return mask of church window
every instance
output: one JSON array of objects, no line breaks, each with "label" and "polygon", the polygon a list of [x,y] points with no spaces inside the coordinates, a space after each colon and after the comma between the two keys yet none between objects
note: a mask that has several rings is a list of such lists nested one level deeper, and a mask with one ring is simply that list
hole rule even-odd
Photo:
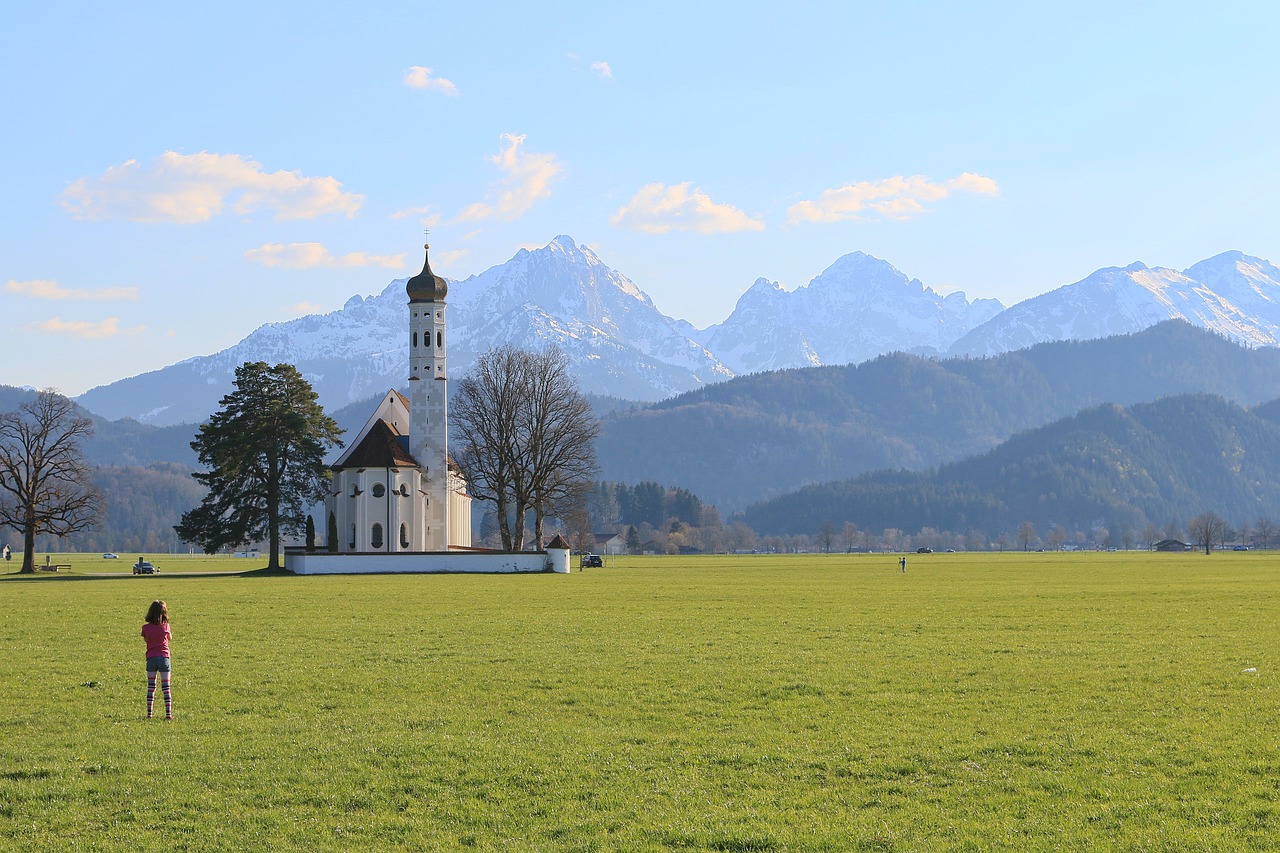
[{"label": "church window", "polygon": [[353,497],[357,497],[361,495],[362,491],[358,484],[353,484],[351,489],[350,496]]},{"label": "church window", "polygon": [[409,487],[407,483],[402,483],[399,487],[399,493],[401,496],[408,497],[410,493],[409,491]]},{"label": "church window", "polygon": [[353,522],[350,526],[349,548],[354,550],[356,546],[356,530],[357,532],[356,524]]},{"label": "church window", "polygon": [[372,548],[379,549],[383,547],[383,528],[380,523],[376,523],[372,526],[370,543]]},{"label": "church window", "polygon": [[378,483],[372,486],[372,496],[375,498],[382,498],[385,494],[385,485]]},{"label": "church window", "polygon": [[436,345],[438,349],[443,347],[443,332],[438,330],[436,333]]},{"label": "church window", "polygon": [[408,548],[410,544],[408,531],[406,525],[402,523],[400,526],[400,544],[401,548]]},{"label": "church window", "polygon": [[418,345],[418,332],[414,330],[413,337],[413,342],[412,344],[415,349]]}]

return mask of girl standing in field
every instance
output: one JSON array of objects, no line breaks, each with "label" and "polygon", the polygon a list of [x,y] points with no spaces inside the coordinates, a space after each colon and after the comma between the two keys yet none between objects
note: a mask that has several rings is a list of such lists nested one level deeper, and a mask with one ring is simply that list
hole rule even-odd
[{"label": "girl standing in field", "polygon": [[160,599],[151,603],[141,633],[146,642],[147,696],[147,719],[153,718],[154,701],[157,673],[160,677],[167,721],[173,719],[171,684],[171,665],[169,644],[172,638],[166,603]]}]

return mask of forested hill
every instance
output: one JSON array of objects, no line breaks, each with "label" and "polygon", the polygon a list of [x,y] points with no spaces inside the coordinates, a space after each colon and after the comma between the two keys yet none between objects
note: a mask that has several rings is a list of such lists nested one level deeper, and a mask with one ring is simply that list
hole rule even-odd
[{"label": "forested hill", "polygon": [[[94,425],[94,435],[84,442],[84,456],[91,466],[146,466],[161,463],[175,463],[193,468],[197,463],[197,456],[190,446],[198,427],[189,424],[161,427],[146,425],[129,418],[112,421],[93,414],[77,405],[78,414],[91,419]],[[10,386],[0,386],[0,412],[12,411],[36,397],[36,391]]]},{"label": "forested hill", "polygon": [[867,471],[886,469],[922,470],[986,451],[1018,432],[1037,427],[1101,403],[1133,404],[1182,393],[1212,393],[1247,406],[1280,397],[1280,348],[1249,349],[1180,321],[1170,321],[1135,334],[1091,341],[1050,343],[990,358],[935,361],[904,354],[887,355],[859,365],[784,370],[742,377],[604,419],[598,446],[603,478],[624,482],[654,481],[682,486],[728,512],[809,484],[849,478]]},{"label": "forested hill", "polygon": [[[963,533],[976,529],[991,537],[1013,532],[1023,521],[1031,521],[1042,535],[1053,525],[1086,532],[1099,526],[1139,536],[1148,525],[1182,524],[1200,512],[1215,511],[1234,525],[1251,524],[1260,517],[1280,519],[1280,423],[1212,395],[1181,395],[1125,408],[1112,404],[1095,407],[1044,427],[1021,433],[989,452],[939,468],[935,473],[879,472],[844,481],[815,485],[747,509],[746,522],[760,534],[812,533],[826,520],[838,527],[847,520],[876,533],[890,526],[911,533],[927,528]],[[1279,400],[1265,407],[1275,412]]]}]

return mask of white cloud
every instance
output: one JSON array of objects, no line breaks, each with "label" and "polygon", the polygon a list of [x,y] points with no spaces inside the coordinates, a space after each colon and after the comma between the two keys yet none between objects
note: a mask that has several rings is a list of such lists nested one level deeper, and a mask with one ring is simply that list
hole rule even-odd
[{"label": "white cloud", "polygon": [[440,222],[441,218],[440,214],[431,214],[431,206],[423,206],[414,208],[407,208],[393,212],[389,217],[393,219],[401,219],[414,216],[421,216],[423,225],[431,228]]},{"label": "white cloud", "polygon": [[696,232],[705,234],[763,230],[765,226],[761,220],[753,218],[731,205],[715,202],[699,189],[690,189],[690,183],[686,182],[669,187],[660,183],[652,183],[642,187],[630,201],[616,212],[609,220],[611,224],[647,233],[660,234],[675,230]]},{"label": "white cloud", "polygon": [[296,304],[293,307],[294,312],[300,315],[316,314],[324,312],[324,307],[314,303],[304,301]]},{"label": "white cloud", "polygon": [[506,174],[500,185],[491,190],[487,201],[470,205],[459,214],[456,221],[465,222],[495,218],[506,221],[513,221],[526,213],[539,200],[550,197],[551,185],[563,170],[553,155],[521,152],[521,146],[525,140],[525,135],[502,134],[502,138],[509,144],[500,154],[486,158]]},{"label": "white cloud", "polygon": [[59,301],[64,300],[80,301],[89,300],[137,300],[139,294],[137,287],[102,288],[93,290],[85,289],[64,288],[52,280],[35,280],[23,281],[9,280],[6,285],[7,291],[34,298]]},{"label": "white cloud", "polygon": [[603,79],[609,80],[613,80],[613,73],[611,67],[608,62],[603,61],[592,62],[590,67],[595,72]]},{"label": "white cloud", "polygon": [[470,249],[460,249],[438,252],[432,256],[433,264],[443,269],[447,269],[470,254]]},{"label": "white cloud", "polygon": [[261,208],[274,209],[276,220],[308,219],[333,214],[353,217],[363,204],[364,196],[343,191],[341,183],[332,177],[305,177],[296,171],[265,172],[261,164],[234,154],[212,154],[205,152],[186,156],[169,150],[156,159],[148,169],[133,159],[107,170],[97,178],[82,178],[68,185],[60,199],[61,205],[79,220],[125,219],[144,223],[165,222],[184,224],[203,222],[223,213],[228,204],[236,214],[244,215]]},{"label": "white cloud", "polygon": [[404,85],[414,88],[437,91],[448,96],[457,96],[459,92],[455,84],[446,78],[432,76],[432,69],[424,66],[413,66],[406,71],[403,80]]},{"label": "white cloud", "polygon": [[29,324],[28,329],[52,334],[90,339],[101,339],[125,335],[132,336],[143,333],[147,327],[139,326],[121,330],[119,318],[110,317],[98,322],[76,321],[64,321],[57,316],[46,321]]},{"label": "white cloud", "polygon": [[245,252],[246,259],[266,266],[293,269],[306,269],[318,267],[361,267],[378,266],[398,270],[403,266],[405,254],[391,255],[375,255],[365,252],[353,252],[341,255],[335,255],[321,243],[315,242],[299,243],[269,243]]},{"label": "white cloud", "polygon": [[866,181],[823,192],[817,200],[804,200],[788,208],[788,221],[794,224],[812,222],[834,222],[878,216],[891,219],[906,219],[926,210],[925,204],[946,198],[954,192],[965,192],[992,195],[999,194],[999,188],[995,180],[973,173],[964,173],[957,177],[943,182],[933,182],[923,176],[898,176],[876,181]]}]

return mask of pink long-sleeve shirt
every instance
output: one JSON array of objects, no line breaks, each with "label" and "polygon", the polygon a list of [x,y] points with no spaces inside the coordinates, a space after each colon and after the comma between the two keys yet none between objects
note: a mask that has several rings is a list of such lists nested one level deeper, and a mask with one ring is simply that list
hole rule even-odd
[{"label": "pink long-sleeve shirt", "polygon": [[142,627],[141,635],[146,641],[147,645],[146,658],[159,657],[170,658],[169,644],[172,637],[169,623],[165,622],[159,624],[147,623]]}]

